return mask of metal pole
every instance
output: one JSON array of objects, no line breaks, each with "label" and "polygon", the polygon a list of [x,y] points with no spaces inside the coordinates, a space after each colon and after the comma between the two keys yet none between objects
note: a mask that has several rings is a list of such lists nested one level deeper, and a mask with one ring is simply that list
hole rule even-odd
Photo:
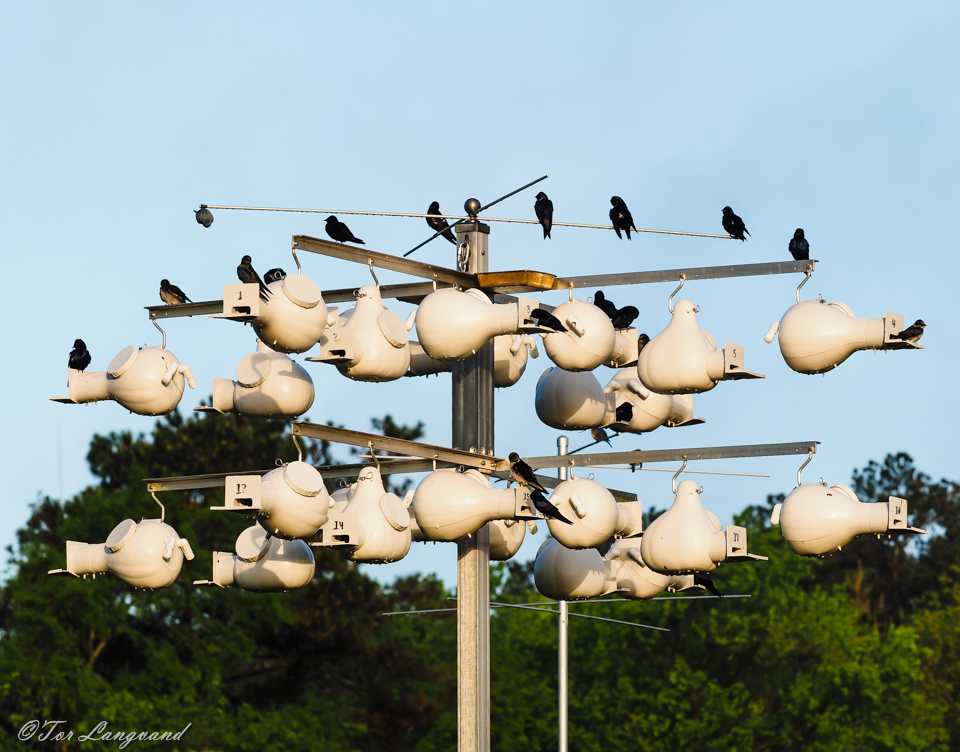
[{"label": "metal pole", "polygon": [[[558,752],[567,752],[568,746],[568,623],[568,601],[559,600],[558,657]],[[567,436],[561,436],[557,438],[558,455],[563,456],[567,454],[569,444]],[[562,481],[567,479],[567,468],[561,465],[558,469],[558,476]]]},{"label": "metal pole", "polygon": [[[489,568],[489,529],[485,526],[479,532],[458,541],[458,601],[457,606],[458,670],[458,752],[490,752]],[[493,455],[494,429],[493,373],[494,363],[494,347],[492,339],[474,355],[453,365],[452,414],[452,442],[454,447],[483,454]],[[488,226],[474,219],[456,226],[458,249],[466,243],[466,271],[473,273],[488,271]]]}]

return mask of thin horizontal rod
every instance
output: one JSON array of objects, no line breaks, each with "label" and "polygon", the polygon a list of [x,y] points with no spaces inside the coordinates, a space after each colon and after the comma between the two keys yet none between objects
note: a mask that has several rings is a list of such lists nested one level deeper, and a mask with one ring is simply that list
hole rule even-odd
[{"label": "thin horizontal rod", "polygon": [[[310,438],[357,446],[430,460],[445,461],[490,472],[499,464],[505,463],[509,467],[509,461],[489,455],[457,449],[453,449],[402,439],[367,433],[313,423],[299,421],[292,424],[292,434]],[[486,448],[479,448],[485,452]]]},{"label": "thin horizontal rod", "polygon": [[[805,442],[728,446],[659,450],[638,450],[630,452],[613,452],[581,455],[549,456],[523,458],[533,468],[558,467],[598,467],[606,465],[629,464],[641,465],[645,462],[665,462],[669,461],[719,459],[790,455],[804,455],[815,452],[818,441]],[[509,465],[508,461],[502,461],[505,466],[496,469],[508,469]]]},{"label": "thin horizontal rod", "polygon": [[[700,474],[765,478],[772,477],[768,474],[744,473],[733,472],[684,470],[682,474]],[[632,468],[628,466],[621,467],[619,466],[605,466],[603,469],[617,470],[644,471],[670,473],[676,473],[677,471],[673,469],[653,468],[646,468],[640,467]]]},{"label": "thin horizontal rod", "polygon": [[[458,221],[473,219],[468,215],[453,215],[385,212],[371,211],[312,209],[268,207],[229,206],[222,205],[200,205],[209,209],[228,210],[263,211],[330,214],[420,218],[439,218]],[[727,239],[734,239],[730,234],[713,234],[643,228],[631,228],[631,231],[649,233]],[[560,226],[591,229],[614,230],[613,225],[600,225],[577,223],[553,222],[552,227]],[[482,221],[538,225],[540,221],[534,220],[506,218],[479,217]],[[528,185],[502,198],[506,198],[528,187]],[[481,210],[488,208],[496,201]]]},{"label": "thin horizontal rod", "polygon": [[[648,629],[665,632],[669,632],[669,629],[642,624],[584,614],[569,612],[568,616],[608,622]],[[514,608],[522,610],[527,610],[541,613],[560,614],[558,610],[539,608],[524,605],[490,602],[491,608]]]},{"label": "thin horizontal rod", "polygon": [[686,281],[795,273],[810,273],[814,271],[816,260],[802,260],[691,268],[565,277],[559,277],[554,281],[553,290],[566,290],[570,288],[598,287],[666,282],[677,282],[683,273]]},{"label": "thin horizontal rod", "polygon": [[[634,493],[616,490],[616,489],[607,489],[616,500],[622,502],[632,502],[638,500],[638,496]],[[534,474],[539,483],[546,488],[555,488],[565,481],[556,477]],[[498,471],[492,476],[499,479],[510,481],[512,478],[510,471]]]},{"label": "thin horizontal rod", "polygon": [[[653,601],[667,601],[682,600],[705,599],[718,599],[720,596],[710,595],[699,595],[697,596],[663,596],[645,599],[613,598],[602,598],[572,601],[568,601],[569,606],[582,605],[591,605],[616,602],[633,603]],[[552,601],[534,602],[530,602],[518,604],[508,604],[515,606],[544,606],[555,605],[559,602],[550,600]],[[737,594],[733,595],[725,595],[724,598],[749,598],[753,596],[747,594]],[[449,600],[456,600],[454,597]]]}]

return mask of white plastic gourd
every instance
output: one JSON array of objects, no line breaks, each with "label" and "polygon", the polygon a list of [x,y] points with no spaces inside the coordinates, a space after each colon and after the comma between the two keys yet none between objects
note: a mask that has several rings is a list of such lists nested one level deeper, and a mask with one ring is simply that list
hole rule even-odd
[{"label": "white plastic gourd", "polygon": [[314,385],[308,372],[284,354],[275,352],[260,340],[256,351],[245,356],[237,367],[235,380],[215,378],[213,386],[212,408],[221,413],[235,412],[242,415],[273,418],[294,418],[306,412],[313,403],[315,395]]},{"label": "white plastic gourd", "polygon": [[547,425],[560,430],[579,430],[610,425],[615,422],[615,399],[613,395],[607,395],[592,371],[573,372],[557,367],[551,367],[542,374],[536,388],[535,409],[540,420]]},{"label": "white plastic gourd", "polygon": [[195,585],[216,585],[225,588],[234,585],[251,592],[287,592],[307,585],[315,575],[315,559],[309,546],[302,540],[286,540],[270,536],[260,525],[254,525],[241,533],[236,542],[236,554],[213,551],[213,579],[209,581],[195,581]]},{"label": "white plastic gourd", "polygon": [[345,495],[346,503],[343,508],[343,514],[356,514],[360,524],[359,545],[344,552],[347,558],[353,561],[368,563],[386,563],[400,560],[408,553],[412,538],[410,519],[406,505],[398,496],[385,490],[379,470],[370,465],[361,471],[356,482],[348,488]]},{"label": "white plastic gourd", "polygon": [[516,516],[517,504],[517,489],[494,489],[485,475],[473,469],[461,473],[454,469],[441,469],[428,474],[417,487],[413,502],[417,523],[423,535],[432,541],[453,541],[474,533],[488,522],[498,519],[512,519]]},{"label": "white plastic gourd", "polygon": [[353,346],[352,355],[348,360],[335,364],[342,374],[357,381],[380,382],[395,380],[405,375],[410,364],[410,352],[408,348],[408,331],[402,319],[394,312],[384,306],[378,285],[365,285],[359,289],[356,306],[339,317],[338,325],[345,335],[352,335]]},{"label": "white plastic gourd", "polygon": [[693,399],[692,395],[675,395],[659,394],[648,389],[639,379],[636,368],[626,368],[617,372],[603,390],[607,394],[616,394],[616,407],[628,403],[633,406],[630,422],[617,422],[613,424],[617,431],[633,433],[644,433],[652,431],[665,424],[670,427],[699,424],[705,422],[694,417]]},{"label": "white plastic gourd", "polygon": [[289,539],[308,538],[314,535],[325,522],[332,502],[320,474],[313,466],[301,461],[295,461],[270,471],[262,477],[260,491],[260,508],[257,512],[257,520],[272,536]]},{"label": "white plastic gourd", "polygon": [[312,348],[320,339],[328,323],[328,312],[318,285],[306,276],[299,274],[286,275],[283,279],[272,282],[267,286],[271,293],[267,300],[259,302],[259,316],[252,321],[252,325],[259,339],[277,352],[290,353],[303,353]]},{"label": "white plastic gourd", "polygon": [[639,533],[642,529],[642,511],[640,503],[619,504],[605,487],[593,480],[582,478],[573,478],[558,484],[548,499],[571,524],[567,524],[558,520],[548,519],[547,523],[552,535],[567,548],[580,549],[598,546],[617,534],[629,535]]},{"label": "white plastic gourd", "polygon": [[534,581],[538,591],[547,598],[559,600],[585,600],[615,591],[617,587],[616,581],[610,574],[599,552],[593,548],[576,550],[567,548],[555,539],[548,539],[541,547],[537,555],[534,568]]},{"label": "white plastic gourd", "polygon": [[623,538],[614,541],[612,546],[603,557],[611,576],[616,580],[618,593],[627,598],[641,600],[655,597],[664,591],[677,592],[697,587],[693,575],[665,575],[654,571],[644,563],[640,548],[641,538]]},{"label": "white plastic gourd", "polygon": [[597,307],[584,301],[572,299],[554,309],[553,314],[568,330],[564,332],[553,332],[543,335],[544,348],[549,358],[559,367],[567,371],[577,372],[590,371],[610,359],[617,350],[617,334],[607,314]]}]

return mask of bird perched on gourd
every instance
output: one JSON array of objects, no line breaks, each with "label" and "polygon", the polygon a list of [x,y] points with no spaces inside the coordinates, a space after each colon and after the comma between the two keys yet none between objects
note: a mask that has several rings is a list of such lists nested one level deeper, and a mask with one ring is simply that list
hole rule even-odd
[{"label": "bird perched on gourd", "polygon": [[918,342],[923,335],[926,324],[919,318],[914,324],[897,334],[891,335],[891,339],[897,339],[913,343]]},{"label": "bird perched on gourd", "polygon": [[241,282],[245,284],[258,284],[259,288],[259,296],[262,301],[267,302],[271,294],[261,278],[252,266],[252,259],[248,254],[242,257],[241,263],[237,268],[237,275]]},{"label": "bird perched on gourd", "polygon": [[75,339],[73,350],[70,353],[68,361],[68,367],[75,370],[84,371],[91,361],[91,356],[87,349],[85,344],[82,339]]},{"label": "bird perched on gourd", "polygon": [[639,312],[637,308],[633,306],[626,306],[622,308],[617,308],[613,302],[606,298],[602,291],[597,291],[594,297],[594,305],[601,309],[610,319],[615,329],[623,329],[628,328],[638,316]]}]

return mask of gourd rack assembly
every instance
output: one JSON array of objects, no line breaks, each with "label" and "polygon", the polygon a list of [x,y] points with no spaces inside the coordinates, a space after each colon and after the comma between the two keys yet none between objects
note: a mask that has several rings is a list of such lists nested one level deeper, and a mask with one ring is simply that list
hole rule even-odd
[{"label": "gourd rack assembly", "polygon": [[[810,276],[817,262],[805,260],[564,277],[534,270],[490,271],[489,225],[480,219],[481,203],[471,198],[449,229],[456,233],[457,265],[449,268],[302,235],[292,237],[292,252],[299,273],[272,282],[268,299],[254,284],[226,285],[223,300],[147,307],[150,320],[203,315],[254,323],[261,345],[241,362],[236,381],[215,379],[213,406],[199,409],[293,418],[308,410],[314,395],[311,377],[285,355],[321,346],[313,361],[326,362],[355,380],[379,381],[443,371],[452,371],[451,448],[300,421],[291,422],[299,459],[270,469],[146,480],[149,493],[223,487],[225,505],[212,508],[257,518],[238,540],[235,553],[214,551],[213,578],[197,583],[267,592],[306,585],[314,575],[311,547],[335,547],[354,561],[385,562],[402,559],[414,539],[457,542],[458,746],[461,751],[486,752],[490,747],[490,608],[489,583],[491,534],[500,559],[516,554],[527,525],[547,521],[553,536],[537,553],[536,584],[541,593],[560,605],[564,651],[567,602],[623,592],[631,601],[695,587],[694,576],[711,572],[720,563],[763,559],[748,552],[744,528],[726,527],[700,506],[698,486],[676,478],[694,460],[792,455],[810,460],[818,441],[565,455],[522,458],[534,476],[511,489],[513,462],[495,452],[494,386],[514,384],[537,346],[531,334],[539,334],[555,368],[548,369],[537,386],[537,413],[546,424],[561,429],[613,426],[616,431],[648,432],[659,426],[695,425],[691,395],[712,389],[720,381],[763,377],[745,369],[742,346],[727,343],[721,348],[697,323],[694,304],[672,298],[688,281],[795,273]],[[863,533],[923,532],[907,526],[906,502],[863,505],[847,487],[799,483],[774,515],[792,549],[804,555],[824,555]],[[802,302],[768,331],[768,343],[779,331],[781,352],[790,367],[802,373],[824,373],[859,349],[907,349],[919,346],[896,339],[903,319],[888,312],[884,319],[856,319],[843,303]],[[103,546],[67,542],[67,568],[54,573],[81,576],[112,571],[136,587],[164,587],[174,580],[193,550],[161,519],[119,524]],[[71,373],[69,402],[139,399],[140,414],[161,414],[175,408],[190,370],[168,352],[163,347],[124,350],[103,374]],[[627,326],[616,329],[599,307],[574,298],[575,290],[676,281],[680,285],[670,298],[671,325],[651,341]],[[644,532],[638,497],[573,475],[576,469],[682,461],[673,483],[675,503]],[[323,291],[301,273],[301,251],[367,266],[376,285]],[[299,437],[358,447],[369,452],[361,463],[315,467],[304,463]],[[297,398],[286,408],[255,393],[277,371],[287,375]],[[428,474],[403,500],[384,490],[381,477],[399,472]],[[164,552],[149,583],[127,574],[148,549]],[[553,308],[524,296],[549,291],[568,291],[569,301]],[[380,286],[375,269],[404,273],[424,281]],[[381,303],[392,298],[419,306],[405,323]],[[604,388],[591,373],[602,363],[620,370]],[[522,365],[502,384],[501,363],[522,355]],[[566,750],[566,686],[562,686],[560,751]],[[354,480],[349,487],[328,495],[324,479]],[[163,396],[145,401],[140,389],[156,371],[151,383]],[[201,205],[210,225],[209,209],[314,211]],[[358,307],[343,315],[326,304],[355,302]],[[329,213],[424,217],[429,215],[349,211]],[[494,347],[501,334],[511,336],[509,354]],[[595,548],[611,538],[615,542],[602,558]],[[536,473],[544,468],[559,468],[559,479]],[[507,490],[492,488],[491,479],[508,480]],[[531,482],[554,492],[547,501]],[[420,343],[406,338],[415,322]],[[604,226],[554,223],[561,226],[612,229]],[[730,236],[640,230],[718,238]],[[136,541],[162,540],[160,549]]]}]

